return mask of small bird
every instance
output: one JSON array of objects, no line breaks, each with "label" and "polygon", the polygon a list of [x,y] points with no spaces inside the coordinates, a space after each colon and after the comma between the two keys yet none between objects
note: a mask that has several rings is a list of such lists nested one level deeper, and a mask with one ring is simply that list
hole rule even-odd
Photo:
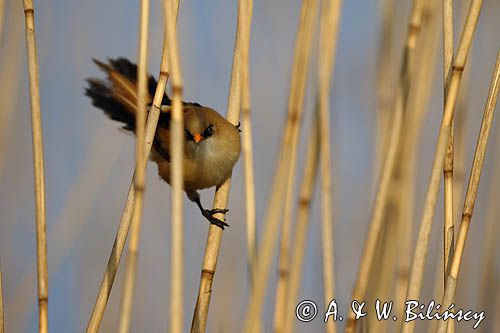
[{"label": "small bird", "polygon": [[[226,213],[228,209],[206,209],[202,206],[198,190],[208,188],[222,184],[229,176],[240,155],[241,148],[239,130],[239,125],[235,126],[214,110],[196,103],[188,102],[183,102],[184,128],[185,126],[183,165],[184,189],[189,199],[197,204],[203,216],[211,223],[223,229],[229,224],[213,216],[217,213]],[[88,85],[85,91],[86,95],[90,97],[94,106],[102,110],[110,118],[124,124],[122,128],[127,131],[135,132],[135,116],[137,105],[137,66],[124,57],[116,59],[108,59],[108,64],[94,59],[96,65],[108,75],[105,80],[94,78],[87,79]],[[157,163],[159,176],[170,185],[170,113],[171,101],[165,92],[163,97],[160,115],[153,143],[150,159]],[[155,79],[149,74],[148,83],[148,95],[147,102],[150,107],[157,84]]]}]

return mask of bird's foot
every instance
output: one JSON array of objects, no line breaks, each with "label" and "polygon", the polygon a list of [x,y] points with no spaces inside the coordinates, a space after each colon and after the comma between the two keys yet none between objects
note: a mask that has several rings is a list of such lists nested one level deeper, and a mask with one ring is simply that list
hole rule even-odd
[{"label": "bird's foot", "polygon": [[234,126],[237,128],[238,132],[242,133],[240,132],[242,132],[241,127],[241,122],[238,122],[238,124]]},{"label": "bird's foot", "polygon": [[226,209],[221,209],[215,208],[217,209],[204,209],[202,210],[202,214],[210,223],[220,227],[223,231],[225,227],[229,227],[229,225],[225,222],[213,216],[215,214],[220,213],[224,214],[228,212],[230,210]]}]

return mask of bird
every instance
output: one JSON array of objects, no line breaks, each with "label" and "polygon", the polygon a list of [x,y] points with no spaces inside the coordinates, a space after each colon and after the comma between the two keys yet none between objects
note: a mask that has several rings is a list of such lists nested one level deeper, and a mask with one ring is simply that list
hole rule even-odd
[{"label": "bird", "polygon": [[[226,214],[229,210],[220,208],[210,209],[205,209],[202,204],[198,190],[209,188],[220,185],[230,176],[233,168],[240,156],[241,148],[239,124],[235,126],[213,109],[194,102],[183,102],[184,131],[183,174],[183,187],[189,200],[196,203],[201,213],[210,223],[223,229],[229,225],[224,221],[213,216],[218,213]],[[88,78],[85,93],[91,99],[92,105],[101,110],[111,119],[123,124],[122,129],[129,132],[135,133],[135,115],[137,108],[137,65],[125,58],[108,58],[106,63],[96,59],[92,60],[106,75],[106,79]],[[171,100],[165,92],[162,99],[158,123],[149,159],[157,163],[158,173],[161,179],[170,184],[170,116]],[[153,76],[148,73],[148,92],[146,108],[149,112],[157,84]]]}]

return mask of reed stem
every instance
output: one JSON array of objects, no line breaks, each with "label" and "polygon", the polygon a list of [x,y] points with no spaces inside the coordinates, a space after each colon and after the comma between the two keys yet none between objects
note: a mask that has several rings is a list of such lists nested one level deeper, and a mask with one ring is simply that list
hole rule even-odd
[{"label": "reed stem", "polygon": [[[443,262],[444,266],[443,272],[444,276],[444,282],[446,285],[446,278],[449,266],[450,260],[453,256],[454,246],[454,211],[453,207],[454,199],[453,179],[454,165],[454,123],[452,119],[450,136],[446,153],[443,170],[444,182],[444,213],[443,252],[444,258]],[[443,112],[446,101],[453,57],[453,4],[452,0],[443,0],[443,76],[444,95]],[[449,333],[455,332],[453,322],[448,328]]]},{"label": "reed stem", "polygon": [[319,124],[318,112],[316,112],[315,119],[310,130],[307,148],[307,152],[298,202],[297,219],[297,223],[293,241],[294,244],[291,258],[288,302],[286,305],[285,320],[282,332],[293,333],[295,318],[295,308],[301,283],[303,260],[306,248],[306,243],[309,227],[310,217],[309,219],[312,198],[314,193],[318,169],[320,139],[319,132]]},{"label": "reed stem", "polygon": [[[237,26],[233,56],[233,61],[231,77],[231,82],[228,100],[227,113],[227,120],[236,126],[240,115],[241,103],[242,86],[241,71],[241,54],[247,54],[250,42],[250,30],[251,22],[250,18],[251,2],[248,0],[239,0]],[[216,270],[219,251],[222,238],[222,229],[211,224],[209,227],[204,258],[202,266],[201,276],[196,305],[194,311],[191,329],[192,333],[205,332],[209,306],[212,293],[213,278]],[[226,208],[228,203],[231,180],[231,175],[224,183],[217,187],[213,202],[213,208]],[[223,214],[219,214],[214,216],[223,219]]]},{"label": "reed stem", "polygon": [[[445,290],[441,304],[441,309],[445,310],[454,302],[458,276],[460,269],[466,241],[472,217],[486,151],[490,131],[493,120],[495,109],[500,88],[500,48],[497,53],[497,58],[491,81],[490,87],[475,151],[474,158],[469,178],[469,182],[462,212],[462,217],[457,239],[456,247],[447,278]],[[447,332],[448,321],[443,320],[438,323],[436,332],[441,333]]]},{"label": "reed stem", "polygon": [[[426,197],[414,256],[411,268],[407,291],[406,295],[406,299],[419,299],[427,254],[431,227],[434,216],[440,181],[439,175],[442,171],[444,164],[444,160],[448,144],[451,131],[451,126],[461,78],[479,16],[480,11],[482,4],[482,0],[472,0],[464,29],[457,50],[454,60],[452,70],[445,107],[438,138],[432,170]],[[415,322],[409,322],[402,325],[401,331],[406,333],[413,332]]]},{"label": "reed stem", "polygon": [[[399,76],[399,83],[392,113],[392,122],[390,130],[388,134],[388,142],[386,154],[382,167],[377,192],[375,198],[369,229],[365,242],[362,257],[360,262],[358,275],[351,298],[362,302],[365,297],[368,285],[370,273],[374,259],[376,246],[382,229],[385,206],[388,198],[390,184],[395,165],[404,112],[406,107],[413,70],[415,48],[421,27],[422,12],[423,4],[423,0],[415,0],[413,3],[412,13],[407,31],[407,37],[403,56],[403,60]],[[345,332],[354,332],[358,322],[354,318],[354,313],[351,311],[348,316],[348,321],[346,325]]]},{"label": "reed stem", "polygon": [[171,175],[172,195],[171,199],[172,213],[171,244],[171,272],[170,295],[171,293],[170,305],[169,332],[176,333],[181,333],[183,329],[183,247],[183,177],[184,131],[182,103],[183,84],[180,63],[177,34],[176,29],[175,18],[176,7],[175,0],[165,1],[164,4],[168,47],[172,73],[172,110],[170,127],[171,135],[170,150],[172,161]]},{"label": "reed stem", "polygon": [[[342,0],[323,0],[320,18],[320,25],[319,58],[317,70],[318,82],[318,125],[320,140],[321,188],[322,208],[322,226],[321,230],[322,238],[323,272],[324,304],[324,308],[326,309],[335,296],[334,251],[333,230],[332,197],[332,178],[331,173],[332,167],[331,156],[330,109],[330,96],[331,78],[333,74],[338,36]],[[331,319],[326,324],[326,333],[332,333],[336,332],[335,324]]]},{"label": "reed stem", "polygon": [[276,290],[274,317],[274,329],[276,333],[282,332],[285,316],[284,312],[287,302],[289,272],[290,252],[291,222],[293,215],[293,206],[295,190],[295,178],[297,163],[297,149],[302,120],[304,95],[312,43],[312,37],[314,33],[319,1],[315,0],[308,3],[303,2],[299,28],[296,39],[294,60],[292,71],[288,104],[288,117],[285,129],[284,141],[281,151],[282,157],[287,161],[278,167],[284,174],[284,202],[283,223],[281,229],[281,237],[279,246],[278,279]]},{"label": "reed stem", "polygon": [[[272,256],[278,235],[279,219],[281,215],[283,198],[291,165],[295,155],[296,147],[293,143],[294,132],[298,131],[302,116],[302,108],[307,69],[312,39],[313,30],[312,26],[317,13],[317,0],[303,2],[300,23],[296,39],[294,65],[293,63],[289,96],[287,124],[285,128],[277,166],[275,170],[272,191],[266,215],[262,241],[258,251],[257,278],[254,291],[251,296],[244,325],[243,332],[253,332],[260,315],[271,264]],[[286,303],[286,297],[280,297],[279,306],[281,310],[275,309],[276,314],[281,313]],[[283,277],[283,265],[279,264],[279,275]],[[281,326],[282,321],[275,318],[274,323]],[[281,289],[287,290],[282,280]],[[280,295],[287,296],[282,290]],[[281,328],[275,326],[275,330]]]},{"label": "reed stem", "polygon": [[32,133],[35,198],[36,237],[37,249],[37,267],[38,289],[39,323],[39,332],[44,333],[48,332],[48,279],[46,237],[46,217],[44,167],[43,144],[40,104],[38,59],[35,35],[34,10],[33,0],[23,0],[24,11],[25,15],[27,52],[30,98]]},{"label": "reed stem", "polygon": [[130,327],[134,295],[135,278],[137,267],[137,261],[143,206],[143,200],[145,181],[145,169],[146,163],[144,153],[144,130],[146,119],[146,106],[148,93],[147,88],[147,82],[148,78],[147,69],[147,56],[149,13],[149,0],[141,0],[140,5],[139,39],[138,52],[138,93],[136,119],[136,165],[140,166],[144,165],[144,170],[140,170],[134,180],[135,197],[131,227],[131,233],[128,247],[128,251],[121,305],[119,327],[119,333],[126,333],[130,331]]},{"label": "reed stem", "polygon": [[[247,249],[249,274],[252,288],[254,284],[257,255],[256,227],[255,186],[252,131],[251,114],[250,91],[249,60],[248,48],[243,48],[241,55],[242,87],[241,115],[242,131],[242,149],[244,160],[246,209],[247,231]],[[243,18],[251,21],[253,10],[253,0],[248,0],[248,15]]]}]

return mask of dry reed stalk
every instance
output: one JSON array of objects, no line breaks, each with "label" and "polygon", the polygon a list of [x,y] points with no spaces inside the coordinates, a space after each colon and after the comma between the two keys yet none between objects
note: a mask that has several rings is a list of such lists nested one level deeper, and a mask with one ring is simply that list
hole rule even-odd
[{"label": "dry reed stalk", "polygon": [[[419,298],[427,254],[430,232],[435,210],[440,181],[439,173],[443,170],[444,160],[451,130],[451,124],[458,93],[461,77],[467,58],[482,4],[482,0],[472,0],[466,21],[453,63],[453,68],[450,80],[444,114],[442,120],[433,164],[423,211],[417,243],[411,269],[407,291],[406,295],[406,299],[417,299]],[[402,325],[402,332],[413,332],[415,322],[413,321]]]},{"label": "dry reed stalk", "polygon": [[[135,197],[134,181],[136,173],[140,170],[145,170],[145,166],[136,166],[133,178],[130,185],[124,209],[120,221],[113,246],[100,287],[92,313],[87,326],[87,332],[97,332],[105,310],[123,251],[130,225],[132,216]],[[147,163],[147,158],[150,152],[160,112],[160,108],[166,85],[169,75],[169,65],[167,60],[166,43],[166,35],[164,38],[162,52],[162,58],[157,86],[155,92],[152,105],[148,114],[145,133],[145,149],[144,154],[145,158],[144,163]],[[178,11],[178,1],[176,1],[177,6],[176,11]]]},{"label": "dry reed stalk", "polygon": [[320,141],[318,112],[316,112],[316,116],[311,127],[308,140],[307,151],[298,201],[297,219],[297,223],[293,241],[294,246],[292,252],[290,270],[290,277],[288,290],[289,294],[285,310],[285,320],[282,332],[293,333],[295,318],[295,305],[297,301],[301,281],[303,258],[306,251],[306,243],[309,226],[310,218],[309,219],[312,197],[314,192],[318,168],[318,160]]},{"label": "dry reed stalk", "polygon": [[46,238],[46,220],[45,197],[44,163],[42,130],[40,106],[39,81],[39,77],[37,53],[35,35],[34,8],[32,0],[23,0],[26,29],[26,38],[28,65],[30,100],[32,131],[33,158],[35,189],[35,209],[36,225],[37,259],[38,293],[39,317],[39,332],[47,332],[48,328],[48,282],[47,261]]},{"label": "dry reed stalk", "polygon": [[[352,296],[352,300],[364,301],[369,280],[370,272],[373,264],[376,246],[383,224],[384,211],[388,197],[391,180],[396,162],[397,153],[402,124],[403,117],[406,106],[413,71],[414,55],[417,41],[421,26],[423,4],[423,0],[414,0],[413,6],[406,39],[402,65],[399,76],[399,83],[391,117],[392,117],[392,125],[388,134],[388,145],[375,198],[371,221],[365,242],[362,257],[360,262],[358,276],[354,288]],[[348,321],[346,325],[345,332],[354,332],[356,328],[357,322],[354,317],[354,313],[351,311],[348,316]]]},{"label": "dry reed stalk", "polygon": [[[241,54],[248,54],[250,39],[250,32],[251,22],[250,18],[251,2],[248,0],[239,0],[238,7],[238,14],[231,79],[227,110],[227,120],[237,126],[240,113],[242,89],[241,68]],[[204,258],[202,266],[201,276],[196,305],[194,311],[191,329],[191,332],[205,332],[208,312],[212,291],[213,278],[216,270],[217,262],[222,236],[222,229],[211,224],[209,227]],[[213,208],[226,208],[228,203],[231,180],[231,175],[224,183],[217,187],[213,202]],[[215,217],[223,218],[223,214],[219,214]]]},{"label": "dry reed stalk", "polygon": [[[317,72],[318,80],[318,97],[319,111],[318,122],[320,141],[321,185],[322,211],[322,230],[323,279],[324,291],[324,304],[326,309],[334,297],[335,293],[333,226],[332,202],[331,149],[330,143],[331,139],[330,128],[330,93],[331,78],[333,74],[338,36],[339,25],[342,0],[323,0],[320,18],[319,57]],[[326,332],[330,333],[334,333],[336,329],[334,322],[331,320],[326,323]]]},{"label": "dry reed stalk", "polygon": [[181,333],[183,329],[183,229],[183,180],[184,128],[182,104],[183,85],[178,46],[175,11],[175,0],[164,1],[164,5],[167,37],[167,43],[169,51],[169,59],[171,64],[172,78],[172,109],[170,127],[172,140],[170,142],[170,150],[172,161],[171,175],[172,195],[171,201],[172,211],[171,246],[171,262],[170,305],[169,332],[176,333]]},{"label": "dry reed stalk", "polygon": [[[297,165],[297,150],[303,110],[302,111],[305,92],[305,86],[307,82],[307,72],[309,65],[310,53],[316,21],[318,5],[319,1],[315,0],[307,4],[303,1],[303,6],[301,12],[301,21],[299,29],[297,33],[296,45],[289,96],[288,107],[289,112],[286,126],[284,139],[287,143],[283,144],[281,152],[286,161],[283,165],[284,179],[285,183],[283,222],[281,229],[281,238],[279,248],[278,275],[278,279],[276,291],[274,315],[274,328],[275,332],[282,332],[284,320],[284,311],[287,303],[290,255],[289,251],[291,230],[291,222],[293,214],[293,204],[295,189],[295,177]],[[298,50],[297,45],[302,45]]]},{"label": "dry reed stalk", "polygon": [[[415,57],[415,66],[420,69],[415,72],[412,82],[403,122],[405,126],[400,139],[397,161],[392,177],[390,193],[385,218],[390,223],[395,223],[394,235],[389,235],[390,239],[396,239],[395,243],[391,241],[384,245],[386,253],[389,257],[380,257],[374,267],[386,266],[381,274],[386,276],[380,278],[381,286],[374,290],[381,290],[382,295],[387,294],[387,290],[394,290],[394,308],[398,314],[403,306],[408,277],[409,265],[411,258],[411,234],[413,222],[414,202],[416,177],[415,173],[419,139],[421,134],[422,123],[425,118],[429,103],[433,84],[434,71],[437,60],[439,30],[438,26],[439,18],[439,8],[436,1],[425,1],[422,10],[422,31]],[[386,275],[391,271],[390,265],[395,265],[395,280]],[[394,255],[393,251],[397,253],[397,259],[389,260]],[[377,322],[379,324],[385,325],[385,321]]]},{"label": "dry reed stalk", "polygon": [[386,153],[385,146],[386,148],[387,130],[389,124],[391,104],[393,97],[393,64],[394,54],[393,56],[394,28],[395,24],[394,15],[395,0],[382,0],[382,21],[377,53],[377,127],[375,148],[374,179],[380,173],[381,163]]},{"label": "dry reed stalk", "polygon": [[[446,310],[454,302],[458,276],[462,260],[466,240],[472,217],[486,151],[489,134],[493,120],[495,109],[500,88],[500,48],[497,53],[497,58],[491,81],[490,87],[481,125],[469,178],[469,182],[462,212],[462,217],[457,238],[456,247],[447,278],[445,290],[441,304],[441,309]],[[448,321],[443,320],[438,323],[436,332],[443,333],[447,331]]]},{"label": "dry reed stalk", "polygon": [[143,206],[143,201],[145,177],[145,166],[146,166],[144,152],[144,129],[146,120],[147,86],[148,75],[147,72],[147,52],[148,36],[149,14],[149,0],[141,0],[140,5],[140,13],[139,32],[137,86],[138,86],[137,98],[136,126],[135,130],[136,136],[136,165],[140,166],[144,166],[144,169],[139,171],[134,179],[135,198],[131,226],[131,233],[128,248],[127,260],[122,294],[119,325],[119,333],[129,333],[130,327],[134,294],[135,279],[137,267],[137,258],[140,235]]},{"label": "dry reed stalk", "polygon": [[[453,256],[454,238],[453,203],[453,165],[454,157],[453,148],[454,144],[453,135],[453,121],[451,127],[452,127],[449,140],[443,169],[444,183],[444,272],[444,279],[445,283],[450,260]],[[443,0],[443,64],[444,84],[444,103],[446,102],[449,80],[451,72],[451,66],[453,58],[453,5],[452,0]]]},{"label": "dry reed stalk", "polygon": [[[242,95],[241,105],[242,143],[242,149],[244,160],[246,209],[247,241],[248,268],[252,289],[255,279],[255,271],[257,258],[256,225],[255,190],[252,134],[251,113],[250,92],[249,59],[248,48],[243,48],[241,54]],[[253,0],[248,0],[248,18],[246,15],[243,19],[251,21],[253,12]]]},{"label": "dry reed stalk", "polygon": [[[254,291],[251,296],[244,325],[244,332],[253,332],[253,328],[258,321],[260,314],[267,283],[274,247],[277,239],[283,198],[291,162],[294,158],[296,144],[293,144],[293,137],[297,137],[298,133],[294,135],[295,130],[301,122],[304,91],[306,78],[305,71],[307,67],[312,39],[313,28],[312,27],[317,10],[317,0],[312,1],[304,1],[301,12],[301,17],[296,39],[294,63],[292,69],[288,108],[288,116],[280,150],[280,155],[275,172],[270,200],[265,219],[265,227],[262,240],[259,249],[257,268],[257,278]],[[281,302],[281,308],[287,303]],[[282,323],[275,320],[275,323]]]},{"label": "dry reed stalk", "polygon": [[3,296],[3,289],[2,278],[2,274],[1,265],[0,268],[0,333],[4,333],[4,315]]},{"label": "dry reed stalk", "polygon": [[[443,254],[444,258],[443,263],[443,280],[446,284],[446,278],[449,266],[450,260],[453,256],[454,246],[454,211],[453,207],[454,199],[453,185],[454,159],[454,122],[452,119],[450,136],[446,153],[443,170],[444,184],[444,218],[443,241]],[[444,113],[444,104],[446,101],[452,62],[453,60],[453,4],[452,0],[443,0],[443,77],[444,94],[443,111]],[[454,332],[454,323],[452,322],[448,327],[448,333]]]}]

